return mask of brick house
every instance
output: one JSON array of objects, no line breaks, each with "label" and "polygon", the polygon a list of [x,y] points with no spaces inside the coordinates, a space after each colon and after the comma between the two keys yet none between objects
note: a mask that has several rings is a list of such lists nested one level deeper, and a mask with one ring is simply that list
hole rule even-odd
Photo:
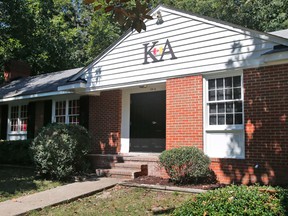
[{"label": "brick house", "polygon": [[[95,166],[120,167],[118,162],[133,161],[141,164],[142,172],[151,175],[164,176],[165,172],[157,167],[157,157],[162,150],[186,146],[196,146],[204,151],[211,159],[211,166],[220,182],[227,183],[287,183],[288,179],[288,41],[288,30],[270,33],[263,33],[225,22],[189,13],[164,6],[159,6],[150,13],[155,19],[146,22],[147,31],[139,33],[130,30],[109,47],[87,67],[14,80],[1,87],[0,94],[1,126],[0,130],[2,139],[22,139],[33,138],[38,129],[50,122],[72,123],[84,125],[91,133],[93,140],[93,151],[90,156]],[[125,173],[126,166],[122,166],[120,172]]]}]

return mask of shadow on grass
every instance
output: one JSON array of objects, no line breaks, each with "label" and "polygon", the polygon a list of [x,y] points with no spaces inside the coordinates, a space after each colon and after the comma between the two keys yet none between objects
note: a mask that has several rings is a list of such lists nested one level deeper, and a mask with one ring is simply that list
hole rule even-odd
[{"label": "shadow on grass", "polygon": [[25,191],[37,190],[38,186],[37,185],[34,181],[34,171],[31,169],[12,168],[0,167],[0,200],[1,202],[1,196],[8,197],[12,195],[16,195],[18,193],[25,193]]}]

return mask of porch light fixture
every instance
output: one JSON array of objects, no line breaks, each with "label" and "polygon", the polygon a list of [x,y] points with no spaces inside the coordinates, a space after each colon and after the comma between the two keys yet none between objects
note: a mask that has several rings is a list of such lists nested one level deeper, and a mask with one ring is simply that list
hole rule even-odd
[{"label": "porch light fixture", "polygon": [[157,14],[157,20],[156,24],[159,25],[164,23],[163,18],[162,20],[162,15],[160,11],[158,11]]}]

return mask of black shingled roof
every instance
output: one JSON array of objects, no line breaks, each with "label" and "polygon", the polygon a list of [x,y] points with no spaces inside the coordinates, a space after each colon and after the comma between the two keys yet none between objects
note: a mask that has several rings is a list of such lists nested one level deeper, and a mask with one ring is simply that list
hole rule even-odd
[{"label": "black shingled roof", "polygon": [[57,91],[58,86],[66,84],[66,83],[70,77],[76,74],[83,68],[76,68],[74,69],[73,69],[61,71],[34,76],[23,78],[18,79],[4,85],[0,87],[0,99],[15,97],[29,95],[44,93],[52,92]]}]

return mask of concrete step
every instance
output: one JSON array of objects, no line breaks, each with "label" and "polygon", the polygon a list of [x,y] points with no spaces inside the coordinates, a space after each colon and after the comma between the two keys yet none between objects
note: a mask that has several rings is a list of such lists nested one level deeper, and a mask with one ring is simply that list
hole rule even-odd
[{"label": "concrete step", "polygon": [[137,168],[129,168],[121,167],[121,168],[103,169],[96,169],[96,175],[99,176],[103,176],[116,178],[127,179],[133,179],[138,177],[142,175],[143,175],[141,169]]},{"label": "concrete step", "polygon": [[157,163],[159,160],[158,155],[148,154],[150,155],[131,155],[119,154],[117,155],[93,154],[88,155],[93,167],[110,168],[114,167],[116,163],[138,163],[145,164],[153,162]]},{"label": "concrete step", "polygon": [[119,168],[130,168],[143,170],[141,169],[147,169],[147,164],[139,163],[123,162],[125,163],[116,163],[115,162],[114,167]]}]

